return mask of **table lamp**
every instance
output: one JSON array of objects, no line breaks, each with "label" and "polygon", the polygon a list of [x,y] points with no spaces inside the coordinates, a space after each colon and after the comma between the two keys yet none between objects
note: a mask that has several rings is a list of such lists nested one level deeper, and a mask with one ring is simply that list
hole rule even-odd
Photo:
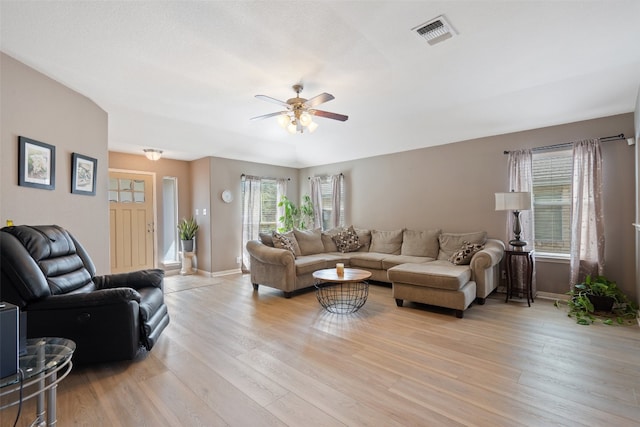
[{"label": "table lamp", "polygon": [[509,244],[517,248],[523,247],[527,245],[527,241],[520,240],[520,236],[522,232],[519,215],[522,210],[531,210],[531,192],[516,192],[514,191],[506,193],[495,193],[495,210],[512,210],[515,217],[513,228],[515,239],[509,241]]}]

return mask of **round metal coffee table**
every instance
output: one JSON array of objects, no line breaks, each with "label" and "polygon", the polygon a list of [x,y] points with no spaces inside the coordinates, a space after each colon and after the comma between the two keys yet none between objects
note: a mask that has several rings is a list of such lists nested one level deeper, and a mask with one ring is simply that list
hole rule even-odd
[{"label": "round metal coffee table", "polygon": [[344,268],[344,275],[338,275],[335,268],[319,270],[313,273],[315,281],[316,295],[319,302],[326,310],[333,313],[342,314],[352,313],[358,311],[366,302],[368,295],[368,289],[369,285],[367,281],[371,276],[370,271],[348,268]]}]

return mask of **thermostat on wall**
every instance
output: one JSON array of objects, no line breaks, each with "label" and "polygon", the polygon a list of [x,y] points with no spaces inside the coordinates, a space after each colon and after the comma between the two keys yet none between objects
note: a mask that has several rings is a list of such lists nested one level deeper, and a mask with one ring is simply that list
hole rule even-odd
[{"label": "thermostat on wall", "polygon": [[232,202],[233,198],[233,196],[230,190],[224,190],[221,195],[222,200],[226,203],[228,203]]}]

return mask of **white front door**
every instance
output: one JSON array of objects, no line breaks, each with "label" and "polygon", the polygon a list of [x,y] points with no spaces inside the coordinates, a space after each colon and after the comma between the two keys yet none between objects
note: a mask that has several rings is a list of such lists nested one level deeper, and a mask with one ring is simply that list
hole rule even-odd
[{"label": "white front door", "polygon": [[154,220],[153,179],[152,175],[110,171],[109,178],[110,247],[111,273],[121,273],[150,268],[154,267],[154,239],[155,227]]}]

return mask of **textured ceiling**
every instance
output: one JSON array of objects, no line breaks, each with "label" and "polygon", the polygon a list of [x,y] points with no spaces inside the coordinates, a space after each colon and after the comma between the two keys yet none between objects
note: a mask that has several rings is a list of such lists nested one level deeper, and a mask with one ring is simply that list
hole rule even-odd
[{"label": "textured ceiling", "polygon": [[[640,1],[292,1],[147,1],[143,2],[87,1],[0,1],[0,50],[92,99],[109,114],[109,150],[141,154],[143,148],[162,148],[166,157],[187,160],[213,156],[295,167],[324,164],[629,112],[633,110],[640,83]],[[308,98],[327,91],[336,99],[317,108],[349,115],[347,123],[317,117],[318,129],[314,134],[288,135],[274,120],[250,121],[251,117],[278,111],[281,107],[253,98],[258,93],[285,100],[295,95],[290,86],[301,81],[305,87],[302,96]],[[443,13],[458,32],[458,36],[433,46],[409,30]]]}]

